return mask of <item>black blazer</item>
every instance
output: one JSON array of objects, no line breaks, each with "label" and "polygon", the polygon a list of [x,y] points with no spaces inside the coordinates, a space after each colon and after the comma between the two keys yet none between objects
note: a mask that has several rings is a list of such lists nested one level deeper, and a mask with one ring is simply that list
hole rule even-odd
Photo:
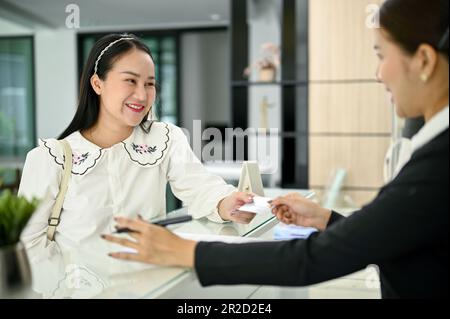
[{"label": "black blazer", "polygon": [[448,259],[449,241],[449,133],[448,129],[412,154],[411,159],[393,181],[384,186],[372,202],[346,219],[334,212],[325,232],[312,234],[307,240],[297,240],[278,242],[235,244],[213,243],[202,242],[198,244],[195,253],[195,269],[202,285],[225,284],[251,284],[293,286],[309,285],[340,277],[362,269],[371,264],[377,264],[380,270],[381,290],[383,298],[403,298],[448,297],[449,291]]}]

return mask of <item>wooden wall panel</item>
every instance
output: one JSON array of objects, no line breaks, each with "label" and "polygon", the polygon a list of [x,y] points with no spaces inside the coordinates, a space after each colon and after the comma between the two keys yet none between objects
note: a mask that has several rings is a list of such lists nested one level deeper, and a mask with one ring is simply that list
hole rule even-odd
[{"label": "wooden wall panel", "polygon": [[373,30],[366,25],[370,13],[366,11],[368,5],[381,4],[383,0],[311,0],[309,4],[309,109],[309,180],[310,188],[325,189],[330,182],[333,171],[338,168],[344,168],[347,173],[341,198],[347,195],[358,205],[365,204],[375,197],[378,187],[383,186],[383,165],[385,154],[389,146],[393,112],[385,92],[383,85],[375,82],[375,77],[378,60],[373,49]]},{"label": "wooden wall panel", "polygon": [[381,133],[390,134],[392,127],[392,108],[388,102],[383,85],[372,83],[353,83],[349,84],[311,84],[309,94],[309,117],[310,133]]},{"label": "wooden wall panel", "polygon": [[324,186],[329,184],[333,173],[336,169],[341,168],[345,169],[347,173],[344,186],[367,188],[378,188],[384,184],[383,177],[383,168],[384,158],[390,142],[390,138],[357,137],[321,136],[310,136],[309,140],[310,144],[309,161],[309,182],[311,187]]},{"label": "wooden wall panel", "polygon": [[351,79],[375,79],[377,60],[373,47],[373,29],[369,29],[366,25],[367,18],[370,14],[366,12],[366,7],[370,4],[381,4],[382,0],[311,0],[309,4],[309,64],[310,80]]}]

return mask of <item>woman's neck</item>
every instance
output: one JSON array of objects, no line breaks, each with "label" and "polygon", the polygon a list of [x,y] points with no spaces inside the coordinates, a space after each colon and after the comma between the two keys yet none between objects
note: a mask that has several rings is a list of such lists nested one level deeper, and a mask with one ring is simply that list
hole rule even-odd
[{"label": "woman's neck", "polygon": [[431,81],[430,85],[428,87],[428,91],[426,97],[427,108],[424,110],[423,115],[426,122],[430,121],[433,117],[449,105],[449,78],[448,61],[443,63],[443,58],[440,58],[441,63],[442,62],[440,67],[436,69],[436,74]]},{"label": "woman's neck", "polygon": [[109,148],[123,141],[129,137],[132,133],[134,128],[125,126],[117,126],[111,125],[109,126],[101,125],[98,123],[92,127],[80,133],[91,142],[98,146],[102,148]]},{"label": "woman's neck", "polygon": [[429,122],[435,115],[442,111],[445,107],[449,106],[449,100],[448,95],[446,99],[442,99],[440,102],[434,103],[434,105],[426,110],[425,109],[424,116],[425,122]]}]

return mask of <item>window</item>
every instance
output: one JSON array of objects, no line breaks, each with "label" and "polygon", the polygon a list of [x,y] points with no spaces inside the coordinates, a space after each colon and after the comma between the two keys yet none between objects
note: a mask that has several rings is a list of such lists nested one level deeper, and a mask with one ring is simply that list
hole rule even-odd
[{"label": "window", "polygon": [[15,189],[18,185],[19,174],[17,172],[21,167],[27,152],[35,146],[34,96],[33,77],[34,79],[33,64],[33,41],[32,37],[6,37],[0,39],[0,183],[9,188]]}]

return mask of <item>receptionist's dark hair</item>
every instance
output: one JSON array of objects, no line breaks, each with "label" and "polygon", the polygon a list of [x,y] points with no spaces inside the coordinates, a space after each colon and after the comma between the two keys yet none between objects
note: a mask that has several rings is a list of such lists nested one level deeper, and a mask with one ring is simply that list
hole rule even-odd
[{"label": "receptionist's dark hair", "polygon": [[449,0],[388,0],[383,3],[379,13],[380,26],[389,33],[393,41],[400,45],[404,51],[412,55],[417,51],[418,47],[422,44],[429,44],[444,56],[448,62],[449,54]]},{"label": "receptionist's dark hair", "polygon": [[[69,125],[59,137],[59,139],[63,139],[76,131],[88,129],[96,123],[99,115],[100,99],[93,89],[90,82],[91,78],[96,72],[100,79],[105,80],[108,73],[111,69],[115,61],[123,55],[133,49],[137,49],[143,51],[152,57],[150,50],[141,40],[134,35],[130,34],[111,34],[101,38],[96,42],[91,50],[83,70],[80,82],[80,89],[77,110],[74,117]],[[150,127],[146,125],[148,113],[144,118],[140,125],[143,130],[148,132]]]}]

